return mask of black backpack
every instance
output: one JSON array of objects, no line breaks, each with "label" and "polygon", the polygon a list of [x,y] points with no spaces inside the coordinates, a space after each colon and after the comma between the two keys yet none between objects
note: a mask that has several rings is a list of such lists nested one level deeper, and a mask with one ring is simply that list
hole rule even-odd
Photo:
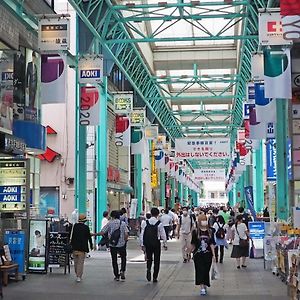
[{"label": "black backpack", "polygon": [[160,223],[160,221],[157,221],[157,223],[153,225],[148,222],[150,221],[146,220],[146,226],[144,230],[143,241],[143,243],[146,248],[149,247],[155,248],[160,246],[160,241],[158,238],[158,226]]},{"label": "black backpack", "polygon": [[224,239],[225,237],[226,232],[224,228],[223,229],[224,225],[224,223],[221,228],[219,224],[220,223],[217,223],[218,227],[219,227],[216,233],[216,237],[219,239]]},{"label": "black backpack", "polygon": [[120,220],[120,224],[118,228],[112,232],[111,236],[109,240],[109,244],[113,247],[116,247],[119,241],[121,233],[120,226],[121,228],[121,222]]}]

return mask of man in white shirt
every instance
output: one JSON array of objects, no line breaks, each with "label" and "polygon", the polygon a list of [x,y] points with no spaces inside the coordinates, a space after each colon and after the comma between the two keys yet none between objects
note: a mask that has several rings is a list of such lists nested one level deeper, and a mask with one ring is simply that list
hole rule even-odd
[{"label": "man in white shirt", "polygon": [[[169,239],[169,235],[173,220],[171,216],[169,214],[169,210],[167,209],[165,209],[164,214],[160,217],[160,221],[162,224],[164,228],[166,235],[168,241]],[[166,251],[166,246],[165,249]]]},{"label": "man in white shirt", "polygon": [[146,277],[148,281],[151,281],[151,272],[153,257],[154,255],[154,263],[153,282],[156,283],[158,277],[160,265],[161,246],[160,241],[161,239],[165,244],[167,239],[164,228],[162,224],[158,219],[159,214],[159,210],[156,208],[151,208],[151,218],[142,223],[141,228],[140,242],[142,250],[146,253],[147,265],[147,270]]},{"label": "man in white shirt", "polygon": [[182,214],[179,218],[178,229],[178,239],[181,238],[182,251],[183,261],[185,263],[190,260],[190,256],[191,240],[192,235],[191,233],[194,227],[195,227],[195,223],[193,217],[188,213],[188,209],[185,207],[183,207]]}]

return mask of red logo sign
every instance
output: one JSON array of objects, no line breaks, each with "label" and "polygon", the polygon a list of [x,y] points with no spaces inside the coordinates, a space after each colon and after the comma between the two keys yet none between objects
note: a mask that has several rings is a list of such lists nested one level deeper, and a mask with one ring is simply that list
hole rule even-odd
[{"label": "red logo sign", "polygon": [[268,22],[267,23],[267,29],[268,33],[282,33],[283,29],[282,26],[282,22],[278,21],[270,21]]}]

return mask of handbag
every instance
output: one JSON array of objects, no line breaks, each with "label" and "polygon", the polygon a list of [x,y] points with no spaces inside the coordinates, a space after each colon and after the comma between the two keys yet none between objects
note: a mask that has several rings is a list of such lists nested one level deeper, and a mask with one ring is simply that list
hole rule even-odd
[{"label": "handbag", "polygon": [[66,254],[71,254],[73,252],[73,248],[71,243],[73,234],[73,229],[75,225],[75,223],[72,227],[71,232],[69,239],[69,242],[65,245],[64,250]]},{"label": "handbag", "polygon": [[108,234],[107,232],[106,234],[104,234],[98,244],[98,246],[104,246],[108,244],[109,243],[109,239]]},{"label": "handbag", "polygon": [[236,231],[239,237],[239,246],[243,248],[249,247],[249,240],[247,236],[247,239],[241,239],[237,228],[237,224],[236,226]]}]

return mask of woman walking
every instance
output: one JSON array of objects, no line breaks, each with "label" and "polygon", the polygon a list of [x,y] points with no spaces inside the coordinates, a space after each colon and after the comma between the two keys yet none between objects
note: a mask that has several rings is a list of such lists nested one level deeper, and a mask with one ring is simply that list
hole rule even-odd
[{"label": "woman walking", "polygon": [[[215,235],[215,239],[216,245],[215,250],[216,262],[218,262],[219,256],[219,252],[220,254],[220,258],[219,262],[222,264],[223,263],[224,255],[224,247],[228,248],[228,244],[226,240],[226,234],[228,227],[227,223],[226,225],[223,216],[219,215],[219,217],[218,215],[216,221],[213,226],[213,227]],[[220,248],[220,252],[219,250]]]},{"label": "woman walking", "polygon": [[74,267],[76,275],[76,281],[79,282],[81,281],[83,273],[84,262],[86,255],[89,251],[88,242],[90,245],[90,249],[93,249],[93,245],[91,236],[90,231],[88,226],[84,224],[87,220],[85,214],[80,214],[79,217],[78,223],[74,224],[72,229],[71,236],[71,241],[73,252],[74,263]]},{"label": "woman walking", "polygon": [[213,258],[215,258],[214,247],[214,240],[212,231],[209,228],[207,218],[204,214],[198,215],[197,229],[192,231],[192,239],[191,243],[192,247],[194,264],[195,268],[195,284],[200,286],[200,295],[206,295],[207,293],[206,287],[210,287],[210,278],[209,274],[212,263]]},{"label": "woman walking", "polygon": [[235,258],[236,260],[237,265],[237,269],[244,268],[246,268],[246,259],[249,255],[249,235],[248,230],[246,224],[243,223],[243,215],[238,215],[236,218],[236,222],[234,226],[233,227],[234,232],[233,247],[231,255],[231,258]]}]

